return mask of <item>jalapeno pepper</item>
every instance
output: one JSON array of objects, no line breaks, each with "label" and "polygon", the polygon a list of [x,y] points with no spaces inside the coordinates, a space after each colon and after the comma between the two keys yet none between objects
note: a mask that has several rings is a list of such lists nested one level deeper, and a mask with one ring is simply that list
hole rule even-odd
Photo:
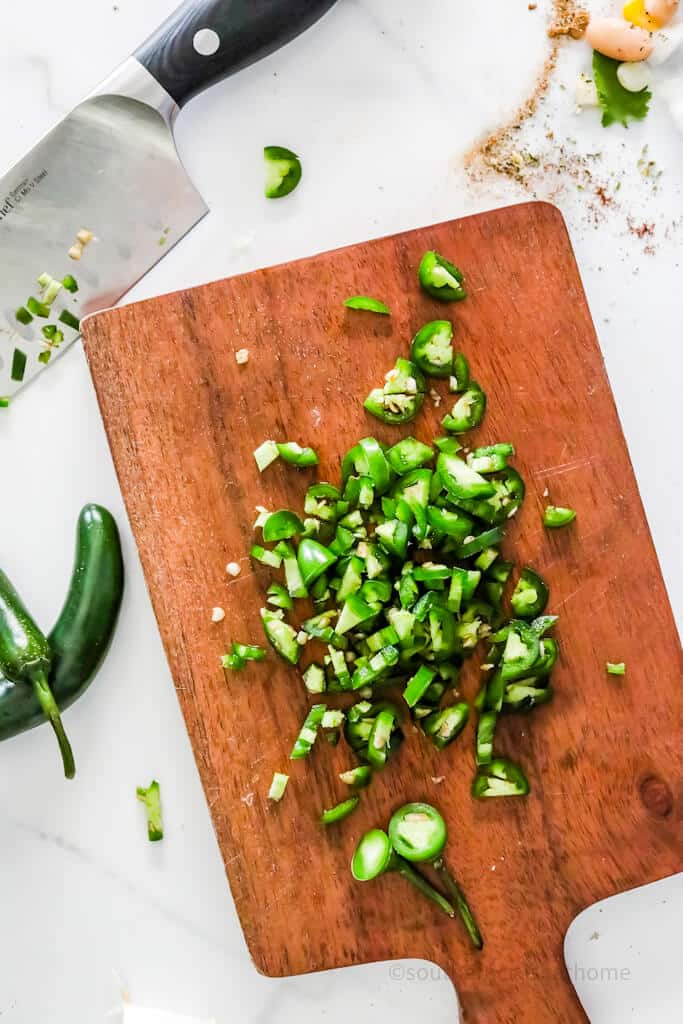
[{"label": "jalapeno pepper", "polygon": [[368,765],[360,765],[346,771],[339,773],[339,779],[351,788],[364,788],[372,781],[372,768]]},{"label": "jalapeno pepper", "polygon": [[443,855],[447,839],[446,823],[438,810],[429,804],[419,803],[411,803],[400,808],[391,818],[388,831],[391,844],[397,856],[411,863],[430,863],[437,872],[455,903],[462,920],[475,947],[481,950],[483,943],[480,932],[470,908],[458,883],[446,866]]},{"label": "jalapeno pepper", "polygon": [[[48,678],[49,687],[59,708],[64,711],[83,694],[93,680],[107,653],[115,628],[123,594],[124,574],[119,536],[115,521],[109,512],[101,506],[90,504],[84,507],[78,518],[74,564],[65,603],[47,640],[51,656],[51,665]],[[10,738],[45,722],[46,716],[33,688],[24,682],[16,683],[0,677],[0,740]]]},{"label": "jalapeno pepper", "polygon": [[304,532],[304,525],[299,518],[293,512],[286,510],[280,510],[269,515],[265,521],[262,528],[264,541],[271,542],[289,539]]},{"label": "jalapeno pepper", "polygon": [[454,356],[453,365],[453,371],[449,381],[449,389],[451,393],[461,392],[466,390],[470,382],[470,369],[468,361],[462,352],[456,352]]},{"label": "jalapeno pepper", "polygon": [[450,321],[438,320],[426,324],[417,332],[411,344],[411,360],[427,375],[439,378],[446,378],[452,376],[454,355],[452,342],[453,334],[453,327]]},{"label": "jalapeno pepper", "polygon": [[553,697],[553,691],[551,687],[538,685],[534,678],[528,681],[522,680],[508,684],[505,688],[502,704],[503,709],[507,711],[527,711],[537,706],[550,702]]},{"label": "jalapeno pepper", "polygon": [[473,470],[467,463],[456,455],[442,452],[437,459],[437,471],[444,487],[450,496],[460,499],[468,499],[485,498],[495,493],[495,488],[492,482]]},{"label": "jalapeno pepper", "polygon": [[290,759],[294,760],[303,759],[309,756],[317,737],[322,720],[327,708],[327,704],[316,704],[311,707],[305,719],[290,755]]},{"label": "jalapeno pepper", "polygon": [[364,404],[366,410],[383,422],[394,425],[398,425],[408,422],[414,418],[420,410],[424,402],[425,392],[425,383],[423,374],[417,365],[400,357],[396,362],[394,369],[387,374],[384,386],[371,391]]},{"label": "jalapeno pepper", "polygon": [[311,447],[303,447],[295,442],[285,442],[283,443],[277,443],[277,449],[280,456],[284,461],[299,468],[306,468],[318,465],[319,460],[316,452]]},{"label": "jalapeno pepper", "polygon": [[576,511],[570,508],[561,507],[549,505],[545,509],[543,517],[543,523],[545,527],[553,529],[561,528],[568,525],[576,519]]},{"label": "jalapeno pepper", "polygon": [[464,286],[464,275],[455,265],[434,251],[428,251],[421,260],[418,273],[419,282],[424,291],[434,298],[446,302],[463,300],[468,295]]},{"label": "jalapeno pepper", "polygon": [[302,176],[302,165],[297,155],[287,148],[279,146],[265,146],[264,151],[264,156],[266,171],[265,196],[270,199],[283,197],[291,193],[298,185]]},{"label": "jalapeno pepper", "polygon": [[547,604],[549,593],[548,587],[539,574],[529,567],[524,567],[510,600],[512,609],[517,617],[521,619],[533,619],[542,614]]},{"label": "jalapeno pepper", "polygon": [[506,682],[521,678],[527,674],[538,658],[540,650],[538,634],[530,625],[522,621],[512,620],[509,624],[509,629],[502,655],[501,668],[503,678]]},{"label": "jalapeno pepper", "polygon": [[326,826],[342,821],[350,815],[357,807],[361,797],[354,796],[338,804],[332,808],[324,810],[321,815],[321,823]]},{"label": "jalapeno pepper", "polygon": [[493,743],[497,720],[497,714],[493,711],[487,711],[480,715],[477,731],[476,750],[476,761],[477,765],[488,765],[493,759]]},{"label": "jalapeno pepper", "polygon": [[490,763],[480,766],[472,786],[472,795],[478,799],[527,795],[529,791],[529,784],[524,773],[520,767],[510,760],[503,758],[495,758]]},{"label": "jalapeno pepper", "polygon": [[354,879],[361,882],[370,881],[389,871],[395,871],[407,880],[422,894],[433,902],[450,917],[455,917],[455,911],[450,902],[407,862],[395,854],[389,837],[381,829],[373,829],[365,834],[359,842],[352,859],[351,869]]},{"label": "jalapeno pepper", "polygon": [[147,788],[137,787],[136,792],[137,799],[142,802],[146,809],[148,838],[150,842],[158,842],[164,838],[164,833],[159,783],[154,779]]},{"label": "jalapeno pepper", "polygon": [[509,457],[515,454],[514,445],[507,443],[499,443],[478,448],[467,455],[467,463],[478,473],[487,474],[501,471],[507,467]]},{"label": "jalapeno pepper", "polygon": [[392,704],[388,703],[372,709],[377,712],[373,722],[367,744],[366,754],[369,764],[376,769],[380,769],[385,766],[390,755],[403,738],[400,730],[398,709]]},{"label": "jalapeno pepper", "polygon": [[273,612],[263,607],[261,614],[265,635],[278,654],[293,665],[297,664],[300,656],[301,648],[297,641],[297,634],[295,629],[283,620],[282,613]]},{"label": "jalapeno pepper", "polygon": [[0,570],[0,671],[9,682],[31,688],[45,716],[52,726],[55,733],[62,758],[65,777],[72,779],[75,774],[75,767],[72,750],[62,724],[59,708],[49,685],[48,680],[52,657],[49,644],[23,604],[18,594],[5,574]]},{"label": "jalapeno pepper", "polygon": [[304,586],[308,588],[337,561],[336,555],[323,545],[310,538],[302,538],[297,551],[297,560]]},{"label": "jalapeno pepper", "polygon": [[485,393],[475,381],[471,381],[466,390],[462,393],[453,406],[449,415],[445,416],[442,421],[442,426],[448,431],[456,434],[465,432],[479,425],[484,418],[487,402]]},{"label": "jalapeno pepper", "polygon": [[457,738],[466,726],[469,716],[469,708],[466,703],[461,702],[434,712],[424,719],[422,727],[426,735],[430,737],[434,745],[438,750],[442,750]]},{"label": "jalapeno pepper", "polygon": [[384,315],[390,315],[391,311],[389,307],[381,301],[368,296],[359,295],[350,297],[344,301],[344,306],[353,310],[368,311]]},{"label": "jalapeno pepper", "polygon": [[396,474],[401,476],[419,468],[432,460],[434,453],[432,448],[412,437],[408,437],[400,441],[387,451],[386,456],[391,467]]}]

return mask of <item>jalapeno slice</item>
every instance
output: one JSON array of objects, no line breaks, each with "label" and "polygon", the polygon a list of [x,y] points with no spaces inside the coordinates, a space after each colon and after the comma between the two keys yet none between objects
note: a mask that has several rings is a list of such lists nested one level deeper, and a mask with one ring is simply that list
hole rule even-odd
[{"label": "jalapeno slice", "polygon": [[438,378],[449,378],[453,373],[453,366],[454,354],[452,342],[453,334],[453,327],[451,322],[446,320],[437,320],[425,324],[417,333],[413,339],[411,346],[411,359],[426,375]]},{"label": "jalapeno slice", "polygon": [[529,567],[524,567],[510,600],[512,608],[518,619],[534,619],[543,613],[548,602],[549,592],[548,586],[539,574]]},{"label": "jalapeno slice", "polygon": [[464,276],[460,269],[444,257],[432,250],[427,252],[422,258],[418,272],[419,282],[424,291],[432,297],[445,302],[460,301],[466,298],[467,294],[464,284]]},{"label": "jalapeno slice", "polygon": [[471,381],[467,388],[459,397],[453,406],[450,413],[443,418],[442,425],[449,432],[458,434],[463,433],[479,425],[483,420],[486,409],[486,395],[477,382]]},{"label": "jalapeno slice", "polygon": [[445,820],[438,810],[429,804],[415,802],[404,805],[394,813],[389,823],[388,832],[391,843],[397,854],[407,860],[415,863],[432,862],[441,855],[447,840],[447,830]]}]

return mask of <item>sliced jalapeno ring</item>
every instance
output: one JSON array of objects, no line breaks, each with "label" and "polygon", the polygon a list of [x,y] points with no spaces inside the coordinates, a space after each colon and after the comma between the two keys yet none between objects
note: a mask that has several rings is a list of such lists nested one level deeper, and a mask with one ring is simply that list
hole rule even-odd
[{"label": "sliced jalapeno ring", "polygon": [[471,381],[466,390],[462,393],[453,406],[450,413],[443,418],[442,425],[446,430],[452,433],[463,433],[479,425],[483,420],[486,409],[486,394],[475,381]]},{"label": "sliced jalapeno ring", "polygon": [[459,301],[465,298],[467,294],[464,284],[464,275],[455,265],[434,251],[428,251],[422,258],[418,272],[419,282],[424,291],[434,298],[447,302],[454,301]]},{"label": "sliced jalapeno ring", "polygon": [[454,355],[452,342],[453,334],[453,327],[450,321],[444,320],[437,320],[426,324],[419,330],[413,339],[411,346],[411,359],[427,375],[439,378],[446,378],[452,376]]},{"label": "sliced jalapeno ring", "polygon": [[548,586],[539,574],[529,567],[525,567],[522,571],[514,591],[510,598],[511,606],[517,618],[524,619],[534,619],[542,614],[548,602],[549,592]]}]

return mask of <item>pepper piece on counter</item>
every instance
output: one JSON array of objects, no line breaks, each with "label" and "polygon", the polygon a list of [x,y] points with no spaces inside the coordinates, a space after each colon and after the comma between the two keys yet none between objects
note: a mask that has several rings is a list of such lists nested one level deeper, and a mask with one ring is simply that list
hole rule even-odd
[{"label": "pepper piece on counter", "polygon": [[163,840],[164,834],[160,790],[160,784],[154,779],[147,788],[138,787],[136,791],[137,798],[142,802],[145,807],[147,819],[148,838],[150,842],[157,842]]},{"label": "pepper piece on counter", "polygon": [[292,192],[298,185],[302,176],[302,165],[297,155],[287,148],[278,146],[265,146],[264,151],[264,157],[266,168],[265,196],[271,199],[284,197]]}]

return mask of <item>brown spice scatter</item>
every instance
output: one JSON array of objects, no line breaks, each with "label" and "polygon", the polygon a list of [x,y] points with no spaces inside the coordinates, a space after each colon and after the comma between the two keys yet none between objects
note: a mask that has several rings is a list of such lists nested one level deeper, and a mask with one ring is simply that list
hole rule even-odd
[{"label": "brown spice scatter", "polygon": [[529,3],[528,6],[528,10],[531,11],[535,11],[537,8],[537,3]]},{"label": "brown spice scatter", "polygon": [[607,193],[605,186],[599,184],[595,189],[595,194],[602,206],[612,206],[614,203],[614,198]]},{"label": "brown spice scatter", "polygon": [[630,217],[627,221],[629,232],[640,239],[651,238],[655,232],[655,224],[644,222],[639,225],[634,223]]},{"label": "brown spice scatter", "polygon": [[569,36],[574,39],[579,39],[583,37],[590,19],[588,12],[577,7],[574,0],[555,0],[555,18],[548,31],[550,38],[556,38],[564,36]]},{"label": "brown spice scatter", "polygon": [[481,161],[489,169],[507,176],[521,184],[525,181],[524,166],[535,162],[528,154],[520,153],[515,142],[515,137],[525,123],[535,115],[540,103],[547,93],[553,73],[557,64],[561,36],[570,35],[574,38],[580,38],[589,20],[588,14],[577,6],[574,0],[554,0],[554,18],[548,33],[552,40],[549,53],[538,76],[533,92],[521,105],[511,120],[491,134],[465,158],[465,165],[472,173],[473,166]]}]

